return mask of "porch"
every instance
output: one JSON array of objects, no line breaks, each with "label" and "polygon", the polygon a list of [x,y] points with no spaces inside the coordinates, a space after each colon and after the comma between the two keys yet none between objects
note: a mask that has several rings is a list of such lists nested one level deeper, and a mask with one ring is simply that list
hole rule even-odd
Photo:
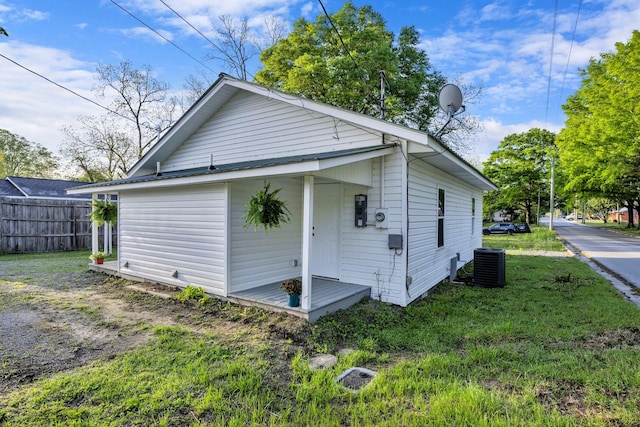
[{"label": "porch", "polygon": [[[259,307],[276,312],[283,312],[314,322],[324,315],[347,308],[370,296],[371,287],[343,282],[324,278],[312,277],[311,306],[309,310],[301,307],[288,307],[288,295],[280,289],[281,282],[276,282],[245,290],[230,293],[227,297],[220,298],[242,305]],[[127,274],[118,272],[118,261],[110,261],[103,264],[90,264],[90,269],[96,271],[138,282],[147,280]]]},{"label": "porch", "polygon": [[353,284],[322,278],[312,277],[311,306],[308,310],[301,307],[288,307],[288,295],[280,289],[281,282],[272,283],[254,288],[236,292],[229,294],[227,299],[238,304],[261,307],[272,311],[283,312],[305,319],[310,322],[314,322],[324,315],[349,307],[359,302],[365,297],[369,297],[371,288],[367,286]]}]

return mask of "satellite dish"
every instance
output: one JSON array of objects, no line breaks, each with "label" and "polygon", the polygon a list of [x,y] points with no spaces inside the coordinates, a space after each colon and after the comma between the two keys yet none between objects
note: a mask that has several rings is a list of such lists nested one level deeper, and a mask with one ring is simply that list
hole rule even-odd
[{"label": "satellite dish", "polygon": [[441,88],[439,95],[439,104],[441,109],[446,112],[449,116],[453,116],[462,106],[463,108],[462,102],[463,100],[461,91],[456,85],[452,84],[447,84]]}]

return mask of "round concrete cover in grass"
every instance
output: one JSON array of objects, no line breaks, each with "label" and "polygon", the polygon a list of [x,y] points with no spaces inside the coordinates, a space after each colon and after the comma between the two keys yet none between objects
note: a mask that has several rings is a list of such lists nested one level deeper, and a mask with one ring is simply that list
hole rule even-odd
[{"label": "round concrete cover in grass", "polygon": [[370,382],[375,376],[377,372],[364,368],[358,367],[354,367],[346,370],[335,380],[336,384],[340,385],[350,391],[356,393]]}]

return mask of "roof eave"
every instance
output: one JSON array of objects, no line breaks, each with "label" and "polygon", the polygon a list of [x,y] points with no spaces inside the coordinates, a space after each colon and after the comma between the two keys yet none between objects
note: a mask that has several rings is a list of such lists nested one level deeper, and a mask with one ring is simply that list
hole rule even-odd
[{"label": "roof eave", "polygon": [[67,190],[68,194],[107,193],[114,193],[119,191],[142,188],[155,188],[176,186],[192,184],[200,184],[222,182],[244,179],[260,178],[268,176],[297,175],[315,172],[391,154],[396,150],[395,144],[382,147],[375,147],[375,150],[348,155],[321,159],[313,159],[277,165],[228,171],[217,173],[204,173],[198,175],[165,179],[151,179],[142,181],[118,184],[103,183],[104,185],[97,184]]}]

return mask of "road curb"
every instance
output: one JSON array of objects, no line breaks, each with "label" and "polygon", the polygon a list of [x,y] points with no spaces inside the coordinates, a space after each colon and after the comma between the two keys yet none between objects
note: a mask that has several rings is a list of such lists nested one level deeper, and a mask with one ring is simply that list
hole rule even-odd
[{"label": "road curb", "polygon": [[580,261],[584,262],[593,270],[607,280],[626,298],[640,308],[640,290],[597,261],[584,254],[580,250],[564,239],[560,239],[567,250],[574,254]]}]

